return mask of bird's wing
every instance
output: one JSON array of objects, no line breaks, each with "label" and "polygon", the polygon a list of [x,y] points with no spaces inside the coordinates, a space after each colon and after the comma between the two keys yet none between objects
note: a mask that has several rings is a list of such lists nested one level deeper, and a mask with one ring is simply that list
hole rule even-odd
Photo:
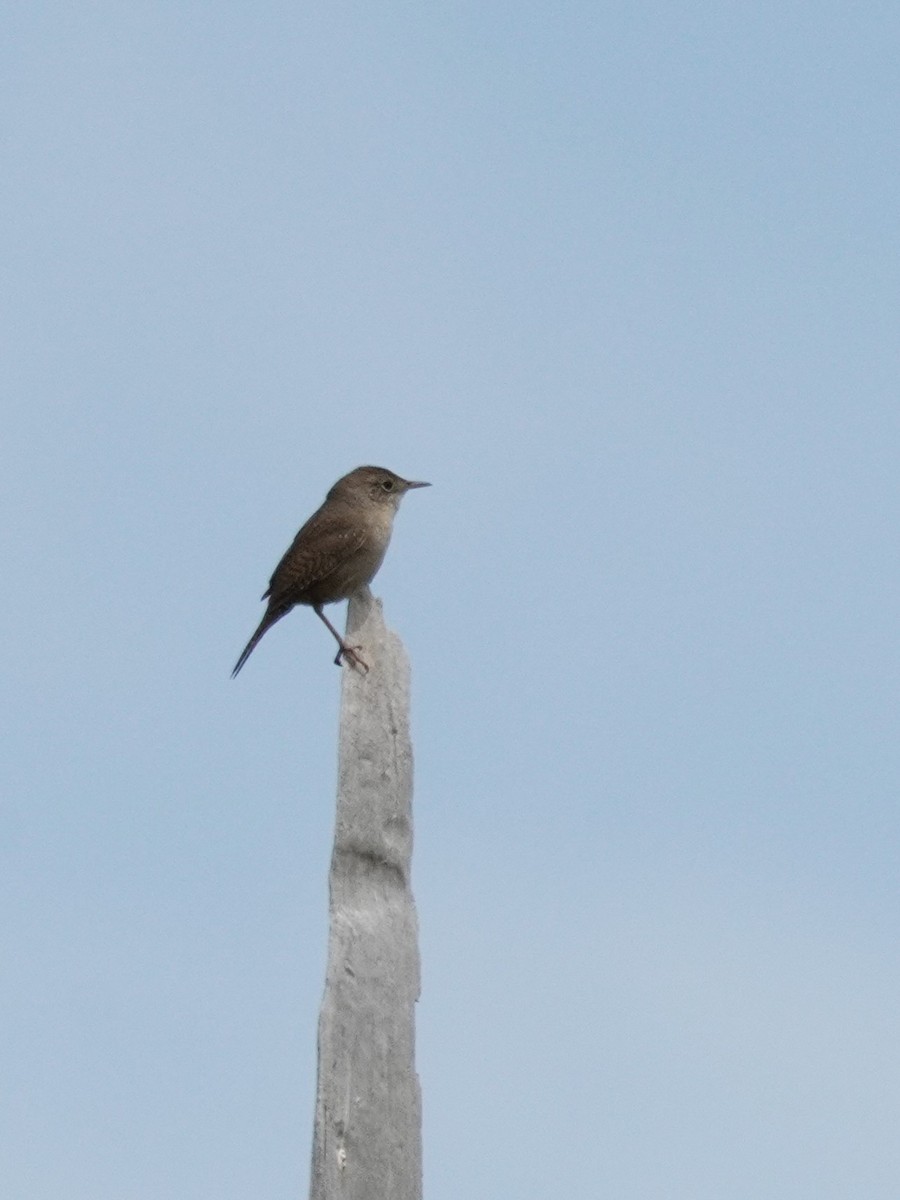
[{"label": "bird's wing", "polygon": [[282,602],[298,602],[292,597],[299,597],[310,587],[326,579],[338,567],[362,548],[366,540],[366,529],[356,522],[349,522],[343,513],[324,513],[317,511],[303,526],[275,569],[263,598],[270,597],[270,605]]}]

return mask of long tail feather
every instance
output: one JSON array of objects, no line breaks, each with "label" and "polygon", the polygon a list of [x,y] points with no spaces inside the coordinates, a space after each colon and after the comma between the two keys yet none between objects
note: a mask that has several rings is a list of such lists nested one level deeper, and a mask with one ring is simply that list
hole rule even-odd
[{"label": "long tail feather", "polygon": [[266,631],[290,610],[290,606],[277,610],[267,610],[254,633],[242,652],[233,669],[230,677],[235,678]]}]

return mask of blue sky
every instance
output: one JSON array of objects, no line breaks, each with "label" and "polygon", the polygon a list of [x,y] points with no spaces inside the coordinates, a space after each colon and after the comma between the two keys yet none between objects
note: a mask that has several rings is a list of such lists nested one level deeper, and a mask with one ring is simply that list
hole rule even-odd
[{"label": "blue sky", "polygon": [[417,772],[415,882],[424,966],[418,1030],[428,1200],[614,1196],[622,1200],[894,1200],[900,1187],[898,1003],[898,486],[898,12],[886,4],[585,4],[542,5],[34,4],[7,12],[2,46],[4,507],[2,876],[3,1194],[25,1200],[235,1200],[306,1192],[334,798],[338,676],[327,631],[302,609],[269,633],[235,683],[228,672],[262,612],[257,599],[293,534],[339,474],[368,461],[435,485],[405,501],[376,591],[411,654]]}]

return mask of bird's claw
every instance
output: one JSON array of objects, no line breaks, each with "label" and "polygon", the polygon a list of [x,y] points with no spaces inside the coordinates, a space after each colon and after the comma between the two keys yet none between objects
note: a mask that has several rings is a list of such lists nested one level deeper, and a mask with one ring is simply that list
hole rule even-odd
[{"label": "bird's claw", "polygon": [[352,667],[362,669],[364,673],[369,673],[369,666],[358,652],[364,648],[360,645],[351,645],[348,643],[342,643],[334,660],[335,665],[340,666],[345,656]]}]

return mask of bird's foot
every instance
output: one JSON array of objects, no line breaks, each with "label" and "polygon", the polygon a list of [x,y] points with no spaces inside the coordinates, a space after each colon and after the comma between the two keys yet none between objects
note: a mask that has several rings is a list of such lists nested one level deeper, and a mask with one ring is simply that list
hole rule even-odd
[{"label": "bird's foot", "polygon": [[350,666],[356,669],[360,669],[367,674],[369,670],[369,666],[358,652],[364,648],[360,645],[352,645],[342,641],[340,647],[334,661],[335,665],[340,666],[344,658],[346,658]]}]

